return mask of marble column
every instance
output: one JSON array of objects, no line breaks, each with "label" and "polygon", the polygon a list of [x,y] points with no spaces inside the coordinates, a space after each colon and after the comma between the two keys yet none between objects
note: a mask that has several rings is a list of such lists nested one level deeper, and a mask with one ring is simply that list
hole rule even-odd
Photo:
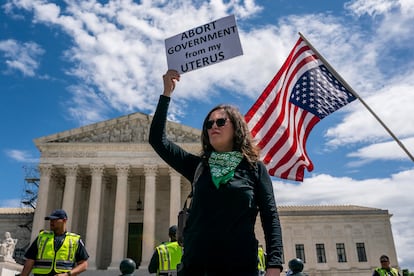
[{"label": "marble column", "polygon": [[145,186],[144,205],[143,228],[142,253],[142,260],[141,265],[145,267],[148,265],[154,250],[155,242],[155,216],[156,184],[156,177],[158,170],[156,165],[144,165],[145,181]]},{"label": "marble column", "polygon": [[74,216],[73,215],[74,206],[76,190],[76,183],[78,170],[78,166],[75,164],[71,164],[73,165],[66,165],[64,166],[66,177],[64,192],[63,198],[62,209],[66,211],[68,218],[66,225],[68,230],[69,231],[73,230],[71,228]]},{"label": "marble column", "polygon": [[177,225],[178,217],[178,212],[180,211],[181,195],[181,177],[179,173],[174,170],[170,168],[169,175],[170,173],[170,224],[168,225]]},{"label": "marble column", "polygon": [[90,166],[92,176],[90,193],[89,198],[89,204],[87,222],[86,236],[86,240],[85,240],[88,252],[90,256],[88,260],[88,269],[96,270],[97,247],[98,245],[99,230],[100,220],[99,222],[101,205],[102,178],[104,169],[103,165],[94,164]]},{"label": "marble column", "polygon": [[45,222],[44,217],[50,214],[47,213],[48,194],[50,186],[50,182],[53,168],[50,164],[39,164],[40,178],[40,184],[38,190],[38,194],[36,208],[34,216],[31,237],[32,242],[37,236],[40,230],[45,229]]},{"label": "marble column", "polygon": [[128,185],[127,181],[128,179],[129,165],[125,164],[120,165],[116,165],[117,177],[117,182],[115,202],[115,212],[114,221],[113,236],[112,251],[111,268],[118,268],[120,263],[126,256],[127,226],[128,204]]}]

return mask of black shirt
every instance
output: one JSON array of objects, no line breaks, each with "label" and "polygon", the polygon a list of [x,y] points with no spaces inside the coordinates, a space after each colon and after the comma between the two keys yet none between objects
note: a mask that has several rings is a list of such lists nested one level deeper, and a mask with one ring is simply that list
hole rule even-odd
[{"label": "black shirt", "polygon": [[[266,249],[268,256],[267,267],[275,267],[282,268],[282,241],[280,224],[273,192],[272,182],[262,162],[257,162],[257,167],[253,168],[244,158],[236,169],[234,177],[217,189],[212,182],[210,168],[205,163],[202,173],[194,187],[194,192],[190,212],[184,233],[184,247],[182,260],[184,266],[202,268],[207,271],[224,270],[233,270],[248,271],[257,270],[257,259],[258,243],[255,236],[254,227],[259,209],[266,242]],[[175,144],[167,138],[165,133],[166,117],[170,98],[161,95],[150,129],[149,141],[159,156],[178,172],[192,182],[196,168],[201,161],[201,157],[190,153]]]},{"label": "black shirt", "polygon": [[148,269],[149,273],[156,273],[159,267],[159,259],[158,252],[159,251],[155,250],[151,258],[150,262],[148,266]]}]

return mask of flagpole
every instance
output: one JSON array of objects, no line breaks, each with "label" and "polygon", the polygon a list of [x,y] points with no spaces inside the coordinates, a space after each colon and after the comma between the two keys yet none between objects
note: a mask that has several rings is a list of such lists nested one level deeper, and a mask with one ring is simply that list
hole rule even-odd
[{"label": "flagpole", "polygon": [[308,45],[317,55],[324,64],[334,75],[342,84],[347,90],[351,92],[354,96],[360,100],[360,101],[368,110],[379,122],[391,136],[404,151],[414,163],[414,158],[413,156],[406,148],[403,144],[375,113],[356,92],[336,71],[327,61],[312,45],[299,31],[300,38],[301,37]]}]

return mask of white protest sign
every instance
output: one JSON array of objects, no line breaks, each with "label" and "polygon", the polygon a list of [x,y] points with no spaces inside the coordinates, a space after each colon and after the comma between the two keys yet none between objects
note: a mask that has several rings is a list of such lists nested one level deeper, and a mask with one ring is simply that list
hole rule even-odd
[{"label": "white protest sign", "polygon": [[231,15],[208,23],[189,30],[169,38],[165,40],[168,68],[176,70],[181,73],[185,73],[194,70],[226,60],[243,54],[236,23],[234,15]]}]

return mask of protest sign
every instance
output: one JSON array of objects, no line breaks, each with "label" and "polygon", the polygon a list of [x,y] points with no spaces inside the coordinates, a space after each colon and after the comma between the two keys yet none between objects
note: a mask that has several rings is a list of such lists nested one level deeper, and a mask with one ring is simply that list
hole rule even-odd
[{"label": "protest sign", "polygon": [[231,15],[208,23],[189,30],[169,38],[165,40],[168,69],[174,69],[181,73],[185,73],[191,71],[229,59],[243,54],[236,23],[234,15]]}]

